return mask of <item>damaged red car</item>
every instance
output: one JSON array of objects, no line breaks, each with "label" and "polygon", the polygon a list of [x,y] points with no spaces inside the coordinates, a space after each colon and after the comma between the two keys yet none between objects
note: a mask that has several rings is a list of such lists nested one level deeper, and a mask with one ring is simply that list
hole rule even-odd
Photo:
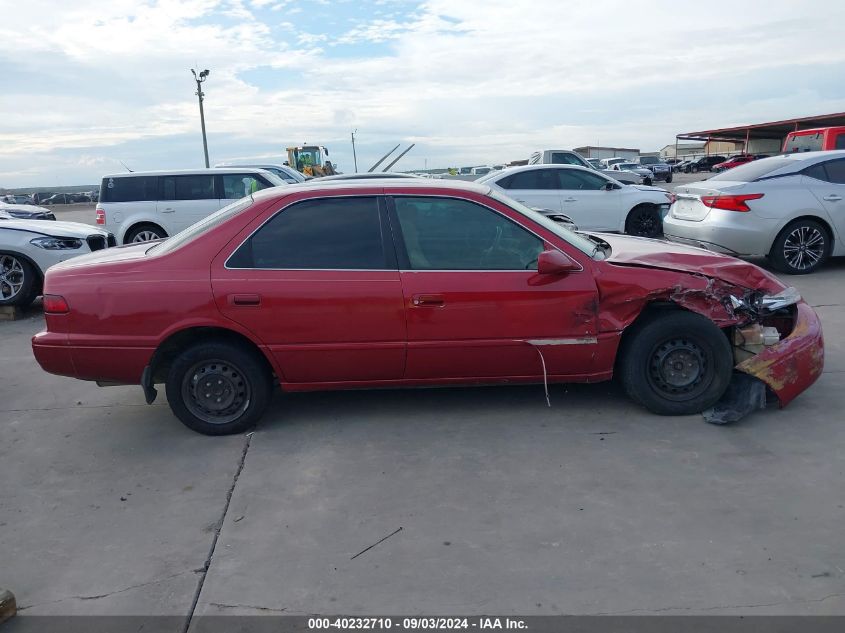
[{"label": "damaged red car", "polygon": [[47,372],[105,384],[140,384],[151,403],[162,383],[173,413],[191,429],[214,436],[242,431],[255,423],[269,405],[275,387],[285,391],[494,383],[595,382],[618,377],[631,399],[660,415],[690,414],[718,407],[726,398],[740,401],[753,391],[787,404],[816,380],[823,369],[823,339],[818,317],[796,292],[753,264],[694,248],[630,236],[577,233],[482,185],[394,180],[316,184],[267,189],[220,210],[168,240],[107,249],[49,268],[43,289],[47,328],[32,339],[35,357]]}]

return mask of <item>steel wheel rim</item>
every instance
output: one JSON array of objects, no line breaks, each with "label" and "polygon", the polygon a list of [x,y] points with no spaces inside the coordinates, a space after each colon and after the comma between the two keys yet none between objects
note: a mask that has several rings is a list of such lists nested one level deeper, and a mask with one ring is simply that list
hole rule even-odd
[{"label": "steel wheel rim", "polygon": [[811,226],[799,226],[789,233],[784,243],[783,250],[783,256],[790,267],[796,270],[806,270],[815,266],[820,262],[824,255],[826,244],[824,236],[820,230]]},{"label": "steel wheel rim", "polygon": [[23,286],[25,279],[25,273],[21,261],[10,255],[2,255],[0,258],[0,299],[7,301],[12,299],[19,295]]},{"label": "steel wheel rim", "polygon": [[137,243],[156,240],[162,238],[157,233],[151,230],[146,230],[138,232],[132,240],[132,243]]},{"label": "steel wheel rim", "polygon": [[182,398],[190,413],[205,422],[212,424],[226,424],[237,420],[244,414],[251,401],[251,387],[245,375],[236,364],[218,359],[198,361],[184,376],[182,382]]},{"label": "steel wheel rim", "polygon": [[707,353],[698,343],[687,337],[675,337],[656,345],[649,358],[647,375],[650,385],[665,398],[675,401],[691,400],[707,390],[713,378],[711,369],[712,362]]}]

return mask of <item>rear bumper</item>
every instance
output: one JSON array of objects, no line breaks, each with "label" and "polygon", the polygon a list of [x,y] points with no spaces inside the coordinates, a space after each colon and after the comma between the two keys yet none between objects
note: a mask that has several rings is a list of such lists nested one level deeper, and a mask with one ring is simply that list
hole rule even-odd
[{"label": "rear bumper", "polygon": [[792,332],[778,343],[767,348],[759,354],[742,362],[736,366],[737,370],[752,376],[764,382],[778,398],[781,407],[785,406],[814,383],[822,373],[824,365],[824,348],[823,335],[820,320],[812,308],[804,302],[800,302],[797,306],[796,322]]},{"label": "rear bumper", "polygon": [[32,348],[35,359],[45,372],[87,380],[128,384],[140,384],[143,370],[148,364],[155,349],[138,347],[112,347],[74,346],[70,345],[66,334],[46,331],[36,334],[32,339]]},{"label": "rear bumper", "polygon": [[777,222],[748,213],[740,213],[711,208],[705,217],[699,221],[682,219],[674,217],[671,212],[664,218],[663,228],[665,239],[731,255],[756,256],[768,255],[773,239],[771,235],[776,229]]}]

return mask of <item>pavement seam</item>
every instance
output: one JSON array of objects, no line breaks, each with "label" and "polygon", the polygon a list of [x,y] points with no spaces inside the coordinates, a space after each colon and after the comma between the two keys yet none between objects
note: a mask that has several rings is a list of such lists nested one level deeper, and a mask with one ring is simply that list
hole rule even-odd
[{"label": "pavement seam", "polygon": [[22,611],[33,608],[48,605],[55,604],[70,600],[98,600],[135,589],[156,584],[181,576],[191,573],[195,573],[194,570],[190,570],[180,572],[146,582],[133,585],[124,588],[98,595],[75,595],[41,603],[37,603],[18,607],[18,611]]},{"label": "pavement seam", "polygon": [[283,608],[270,608],[261,606],[244,604],[230,604],[214,602],[210,602],[209,605],[224,609],[249,609],[261,611],[275,612],[278,613],[287,612],[287,609]]},{"label": "pavement seam", "polygon": [[212,542],[199,579],[197,588],[188,614],[183,628],[182,633],[187,633],[190,626],[213,558],[218,540],[222,530],[235,488],[244,466],[254,433],[254,431],[247,434],[238,466],[232,480],[231,485],[227,493],[224,507],[213,536]]}]

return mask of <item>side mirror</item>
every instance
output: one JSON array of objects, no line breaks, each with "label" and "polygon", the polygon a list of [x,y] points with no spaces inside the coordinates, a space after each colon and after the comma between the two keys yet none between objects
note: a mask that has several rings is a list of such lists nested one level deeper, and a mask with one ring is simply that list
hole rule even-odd
[{"label": "side mirror", "polygon": [[540,253],[538,257],[538,274],[560,275],[572,272],[581,271],[582,267],[568,256],[560,251],[556,250],[547,250]]},{"label": "side mirror", "polygon": [[610,191],[616,188],[615,187],[614,183],[608,181],[604,186],[604,190],[609,191]]}]

